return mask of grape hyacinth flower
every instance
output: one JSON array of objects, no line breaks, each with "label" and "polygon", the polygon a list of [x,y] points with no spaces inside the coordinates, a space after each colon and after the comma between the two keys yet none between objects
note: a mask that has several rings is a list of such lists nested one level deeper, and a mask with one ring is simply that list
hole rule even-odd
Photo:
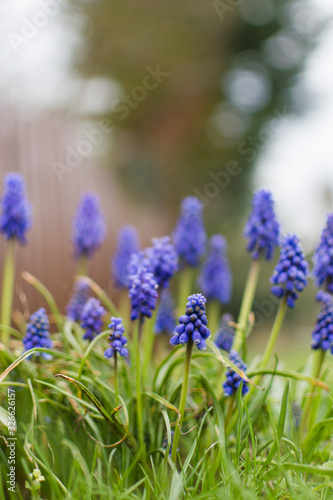
[{"label": "grape hyacinth flower", "polygon": [[333,294],[333,213],[328,215],[326,225],[322,233],[320,242],[315,252],[313,260],[314,264],[313,272],[316,285],[320,286],[324,285],[325,290],[332,294]]},{"label": "grape hyacinth flower", "polygon": [[82,257],[90,257],[94,254],[95,250],[99,248],[104,240],[106,232],[106,229],[104,217],[102,213],[98,196],[92,192],[86,192],[81,197],[79,203],[73,222],[73,239],[75,250],[75,255],[77,258]]},{"label": "grape hyacinth flower", "polygon": [[204,263],[199,277],[198,284],[206,298],[209,300],[215,299],[222,304],[226,304],[230,301],[232,286],[232,277],[226,253],[227,253],[227,244],[225,239],[222,235],[216,234],[211,237],[209,247],[209,253]]},{"label": "grape hyacinth flower", "polygon": [[102,319],[106,312],[102,306],[99,300],[95,298],[90,298],[86,303],[82,310],[81,317],[81,327],[85,332],[84,339],[91,341],[101,332],[103,323],[103,319]]},{"label": "grape hyacinth flower", "polygon": [[[242,393],[243,396],[249,391],[248,384],[239,374],[235,372],[232,368],[228,368],[226,375],[226,381],[222,384],[224,391],[224,396],[229,397],[235,393],[243,380]],[[239,355],[237,351],[231,349],[229,358],[232,363],[244,373],[246,372],[247,366],[242,360]]]},{"label": "grape hyacinth flower", "polygon": [[227,352],[231,350],[234,339],[235,333],[235,328],[229,324],[233,321],[233,316],[230,314],[223,314],[221,321],[220,328],[215,340],[215,345],[219,348]]},{"label": "grape hyacinth flower", "polygon": [[112,272],[115,283],[118,288],[127,288],[129,283],[128,268],[132,253],[133,255],[139,251],[139,240],[137,230],[131,226],[123,226],[119,232],[117,238],[117,248],[112,263]]},{"label": "grape hyacinth flower", "polygon": [[131,305],[132,309],[131,314],[131,321],[139,318],[144,319],[145,317],[150,318],[152,317],[152,311],[156,309],[158,295],[157,290],[158,286],[153,274],[144,267],[139,267],[136,274],[130,276],[130,284],[129,297],[131,301]]},{"label": "grape hyacinth flower", "polygon": [[91,293],[90,288],[87,284],[81,281],[76,281],[72,295],[69,303],[67,307],[67,317],[73,321],[80,321],[81,315],[83,308],[90,297]]},{"label": "grape hyacinth flower", "polygon": [[179,325],[176,327],[174,336],[170,339],[170,343],[175,346],[181,344],[187,344],[190,338],[196,345],[199,350],[206,350],[206,341],[211,335],[210,331],[207,327],[207,320],[205,307],[206,299],[201,293],[199,293],[189,296],[186,306],[185,314],[179,317]]},{"label": "grape hyacinth flower", "polygon": [[304,254],[299,244],[299,238],[294,234],[289,234],[283,238],[280,257],[270,281],[274,285],[271,289],[272,293],[279,298],[285,298],[288,307],[293,308],[298,297],[298,293],[303,291],[307,285],[307,278],[309,274],[308,264],[305,259]]},{"label": "grape hyacinth flower", "polygon": [[319,292],[317,295],[317,300],[321,302],[321,309],[319,314],[317,318],[316,325],[312,333],[312,341],[311,348],[315,350],[320,349],[327,352],[330,348],[333,354],[333,301],[332,297],[329,293]]},{"label": "grape hyacinth flower", "polygon": [[201,256],[204,254],[206,246],[206,232],[204,226],[202,213],[203,205],[201,201],[195,197],[188,197],[183,200],[181,207],[181,213],[173,233],[173,240],[177,253],[184,263],[190,266],[198,266]]},{"label": "grape hyacinth flower", "polygon": [[171,295],[168,289],[164,289],[161,294],[161,297],[156,319],[155,326],[155,333],[160,334],[164,332],[171,334],[173,333],[175,328],[176,324],[174,313],[174,303]]},{"label": "grape hyacinth flower", "polygon": [[127,340],[124,335],[125,329],[122,323],[122,319],[118,318],[112,317],[111,322],[108,327],[110,330],[109,340],[110,346],[105,352],[104,355],[105,358],[109,358],[113,357],[114,353],[119,353],[120,356],[124,357],[128,357],[128,351],[125,345],[127,344]]},{"label": "grape hyacinth flower", "polygon": [[262,254],[266,260],[270,260],[273,256],[275,247],[279,246],[279,234],[280,230],[274,210],[274,203],[272,198],[272,194],[268,191],[263,190],[259,190],[255,192],[252,203],[252,211],[245,226],[244,235],[248,239],[247,250],[252,254],[252,259],[257,260]]},{"label": "grape hyacinth flower", "polygon": [[[26,334],[23,340],[25,351],[27,351],[33,348],[45,348],[50,349],[53,347],[53,343],[50,337],[49,331],[50,327],[48,317],[44,308],[39,308],[36,312],[32,314],[26,328]],[[35,353],[36,357],[41,354],[44,359],[48,360],[52,359],[52,355],[45,353]]]},{"label": "grape hyacinth flower", "polygon": [[4,180],[4,189],[1,201],[0,232],[4,235],[6,239],[15,239],[21,243],[26,244],[26,233],[32,224],[32,208],[26,197],[24,180],[21,174],[16,172],[5,175]]},{"label": "grape hyacinth flower", "polygon": [[153,246],[147,249],[146,254],[149,261],[149,267],[154,276],[157,283],[160,288],[163,287],[168,288],[171,277],[175,274],[178,269],[178,257],[174,245],[172,244],[169,236],[159,238],[153,238],[152,242]]}]

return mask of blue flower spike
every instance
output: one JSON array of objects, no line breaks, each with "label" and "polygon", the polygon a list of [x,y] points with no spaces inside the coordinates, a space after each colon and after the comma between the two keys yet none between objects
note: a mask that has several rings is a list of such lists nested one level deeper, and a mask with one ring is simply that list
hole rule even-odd
[{"label": "blue flower spike", "polygon": [[297,235],[293,234],[289,234],[283,238],[281,249],[280,257],[270,281],[274,285],[271,289],[272,293],[279,298],[285,298],[288,307],[293,308],[300,292],[301,292],[307,287],[309,272],[309,267],[299,243],[299,239]]},{"label": "blue flower spike", "polygon": [[[242,377],[230,367],[226,372],[226,381],[222,385],[224,392],[224,396],[228,397],[232,396],[238,389],[243,380],[242,393],[243,397],[249,390],[248,383]],[[247,366],[242,360],[239,355],[237,351],[231,349],[230,353],[229,358],[232,363],[244,373],[246,372]]]},{"label": "blue flower spike", "polygon": [[261,255],[267,260],[271,260],[274,254],[275,247],[279,246],[279,238],[280,230],[274,210],[274,202],[270,191],[263,190],[259,190],[255,192],[252,203],[252,211],[245,226],[244,235],[248,240],[247,249],[251,254],[253,260],[259,259]]},{"label": "blue flower spike", "polygon": [[146,253],[149,263],[149,267],[154,276],[159,288],[167,288],[172,277],[178,269],[178,256],[174,246],[171,242],[170,236],[165,236],[160,238],[153,238],[152,242],[153,246],[147,249]]},{"label": "blue flower spike", "polygon": [[125,358],[128,357],[128,351],[126,347],[125,347],[127,343],[127,339],[124,335],[125,329],[122,323],[122,318],[118,318],[112,317],[111,322],[108,327],[110,330],[109,341],[110,347],[105,351],[104,356],[106,358],[112,358],[115,352],[116,353]]},{"label": "blue flower spike", "polygon": [[90,298],[86,303],[82,310],[81,317],[81,326],[85,333],[83,338],[87,340],[91,341],[102,331],[103,321],[103,316],[105,315],[106,311],[102,306],[99,300],[95,298]]},{"label": "blue flower spike", "polygon": [[203,205],[199,199],[195,197],[188,197],[183,200],[181,207],[181,213],[173,233],[173,241],[177,252],[182,262],[186,265],[192,266],[194,267],[198,265],[205,251],[207,238],[202,215]]},{"label": "blue flower spike", "polygon": [[135,320],[139,318],[143,319],[152,317],[152,313],[155,309],[157,304],[158,295],[157,291],[158,285],[152,273],[148,271],[145,267],[139,266],[136,273],[130,276],[130,284],[129,297],[131,301],[131,320]]},{"label": "blue flower spike", "polygon": [[176,327],[174,336],[170,339],[170,343],[175,346],[180,344],[184,345],[191,339],[200,351],[207,349],[206,340],[210,337],[211,333],[207,326],[206,308],[205,310],[206,298],[200,293],[189,296],[186,306],[185,314],[179,317],[179,325]]},{"label": "blue flower spike", "polygon": [[232,277],[229,264],[227,257],[227,243],[224,237],[220,234],[216,234],[211,237],[209,245],[209,253],[204,263],[199,277],[198,284],[203,293],[208,300],[215,300],[224,305],[230,301],[232,288]]},{"label": "blue flower spike", "polygon": [[132,254],[136,254],[139,250],[139,239],[137,230],[133,227],[128,225],[129,226],[123,226],[120,230],[117,237],[117,248],[112,263],[112,273],[115,283],[118,288],[127,288],[129,284],[128,267]]},{"label": "blue flower spike", "polygon": [[312,333],[312,341],[311,348],[315,350],[320,350],[326,351],[330,350],[333,354],[333,299],[331,295],[320,290],[317,295],[317,301],[321,302],[321,309],[319,314],[317,318],[316,325]]},{"label": "blue flower spike", "polygon": [[320,242],[316,249],[313,260],[314,264],[313,274],[315,279],[315,282],[318,287],[323,286],[325,290],[333,295],[333,213],[328,215],[326,225],[322,233]]},{"label": "blue flower spike", "polygon": [[32,224],[32,208],[26,197],[24,180],[21,173],[7,173],[4,178],[4,188],[1,200],[0,231],[8,241],[10,239],[15,239],[22,244],[26,244],[26,233],[30,228]]},{"label": "blue flower spike", "polygon": [[98,196],[92,192],[86,192],[81,196],[79,203],[73,222],[73,240],[75,251],[75,255],[77,258],[84,257],[92,257],[94,253],[101,245],[105,239],[106,231],[105,220],[100,205]]},{"label": "blue flower spike", "polygon": [[221,321],[220,328],[216,337],[215,341],[215,345],[219,348],[229,353],[232,348],[233,343],[235,335],[235,327],[229,324],[233,321],[233,316],[230,314],[223,314]]},{"label": "blue flower spike", "polygon": [[[25,351],[27,351],[33,348],[37,348],[37,347],[50,349],[53,347],[53,343],[50,337],[50,326],[48,318],[45,308],[41,308],[31,315],[28,323],[26,329],[26,334],[23,340]],[[44,359],[49,360],[53,359],[51,354],[45,353],[36,353],[33,355],[38,356],[41,354]]]},{"label": "blue flower spike", "polygon": [[160,334],[165,332],[169,334],[173,334],[176,324],[175,315],[175,311],[174,302],[170,293],[169,289],[163,289],[161,295],[160,302],[157,314],[155,325],[155,333]]},{"label": "blue flower spike", "polygon": [[74,289],[69,303],[67,307],[67,317],[73,321],[80,321],[81,316],[83,308],[91,295],[90,287],[82,281],[77,281],[74,286]]}]

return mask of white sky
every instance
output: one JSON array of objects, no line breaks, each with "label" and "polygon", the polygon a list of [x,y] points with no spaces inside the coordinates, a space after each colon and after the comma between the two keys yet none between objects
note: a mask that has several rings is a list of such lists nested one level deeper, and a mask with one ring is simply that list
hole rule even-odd
[{"label": "white sky", "polygon": [[[292,118],[285,127],[264,150],[258,159],[254,183],[255,188],[264,187],[272,190],[284,231],[295,231],[304,239],[305,247],[310,248],[317,239],[325,220],[327,211],[333,209],[333,205],[324,200],[323,190],[328,188],[333,192],[333,66],[332,62],[333,44],[333,21],[321,36],[317,46],[308,59],[302,80],[303,86],[315,97],[310,111],[298,118]],[[28,42],[17,45],[17,52],[11,45],[9,38],[11,33],[20,34],[25,24],[41,11],[40,5],[47,0],[2,0],[0,4],[0,93],[13,103],[26,105],[51,104],[56,106],[65,102],[66,97],[73,94],[73,89],[78,88],[78,82],[67,77],[67,67],[70,63],[71,51],[78,41],[72,30],[66,28],[64,17],[58,13],[50,16],[44,26],[37,29]],[[333,0],[312,0],[317,15],[321,15],[325,19],[333,14]],[[84,23],[89,27],[89,19],[84,19],[79,12],[75,16],[71,16],[70,23]],[[66,0],[53,0],[62,13],[66,10]]]}]

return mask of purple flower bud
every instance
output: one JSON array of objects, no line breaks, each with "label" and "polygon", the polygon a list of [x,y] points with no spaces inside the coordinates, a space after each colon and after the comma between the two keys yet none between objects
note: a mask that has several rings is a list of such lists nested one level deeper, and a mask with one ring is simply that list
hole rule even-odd
[{"label": "purple flower bud", "polygon": [[101,332],[103,324],[103,319],[102,319],[106,312],[102,306],[99,300],[95,298],[90,298],[86,303],[82,310],[81,317],[81,326],[85,333],[83,338],[91,341]]},{"label": "purple flower bud", "polygon": [[131,226],[124,226],[119,232],[117,238],[117,248],[112,263],[112,271],[115,283],[120,288],[127,288],[129,284],[128,270],[128,266],[132,255],[139,251],[139,240],[137,230]]},{"label": "purple flower bud", "polygon": [[128,357],[128,351],[126,347],[124,347],[127,343],[127,339],[123,335],[125,331],[121,318],[112,317],[111,322],[108,327],[110,330],[109,340],[110,346],[105,352],[104,355],[105,358],[111,358],[115,352],[119,353],[123,357]]},{"label": "purple flower bud", "polygon": [[152,311],[156,309],[158,295],[157,290],[158,286],[152,273],[148,272],[145,267],[139,267],[136,274],[130,276],[130,286],[129,297],[131,301],[132,310],[131,315],[132,320],[138,319],[141,315],[142,318],[150,318],[152,315]]},{"label": "purple flower bud", "polygon": [[216,234],[210,239],[209,251],[208,255],[204,263],[199,277],[198,284],[204,294],[208,300],[215,299],[224,305],[230,301],[232,286],[232,277],[227,257],[227,244],[222,235]]},{"label": "purple flower bud", "polygon": [[5,175],[4,180],[4,189],[1,201],[0,231],[7,239],[16,238],[21,244],[26,244],[26,233],[32,224],[32,208],[26,197],[25,190],[25,184],[21,174],[16,172]]},{"label": "purple flower bud", "polygon": [[[179,321],[180,325],[176,327],[174,335],[170,340],[171,345],[176,345],[188,343],[190,337],[200,351],[206,349],[206,341],[210,336],[210,331],[207,327],[207,318],[205,315],[205,307],[206,299],[202,294],[198,293],[199,294],[194,294],[188,297],[188,301],[186,307],[185,315],[179,317]],[[200,325],[199,329],[196,327],[198,320]]]},{"label": "purple flower bud", "polygon": [[197,266],[199,263],[201,258],[205,251],[207,239],[202,216],[203,204],[197,197],[188,197],[183,200],[181,207],[181,213],[175,228],[173,235],[173,239],[176,250],[179,256],[185,264],[192,266]]},{"label": "purple flower bud", "polygon": [[[50,337],[49,331],[50,327],[48,317],[44,308],[39,308],[36,312],[32,314],[26,328],[26,334],[23,340],[25,351],[38,347],[51,349],[53,347],[53,343]],[[52,359],[52,355],[45,353],[35,353],[36,356],[42,355],[46,360]]]},{"label": "purple flower bud", "polygon": [[[299,244],[299,238],[293,234],[289,234],[283,238],[279,262],[276,266],[270,281],[274,286],[270,289],[272,293],[279,298],[285,297],[287,302],[288,307],[293,308],[300,292],[307,286],[307,278],[309,274],[309,266],[305,259],[304,254]],[[286,267],[286,261],[290,264]]]},{"label": "purple flower bud", "polygon": [[244,236],[248,239],[247,250],[251,253],[254,260],[258,259],[262,254],[266,260],[270,260],[273,256],[275,247],[279,246],[279,223],[277,222],[274,210],[274,203],[272,198],[272,194],[268,191],[263,190],[259,190],[255,192],[252,203],[252,211],[250,215],[244,231]]},{"label": "purple flower bud", "polygon": [[[243,397],[247,393],[249,389],[248,387],[248,383],[240,377],[238,373],[235,372],[232,368],[228,368],[226,375],[226,381],[222,385],[226,397],[230,396],[237,391],[238,387],[240,386],[241,380],[243,381],[242,392]],[[232,363],[244,373],[246,372],[247,366],[242,360],[239,355],[237,351],[231,349],[230,353],[229,358]]]},{"label": "purple flower bud", "polygon": [[105,221],[100,206],[99,198],[93,192],[86,192],[81,197],[79,203],[73,222],[73,239],[75,250],[75,256],[79,257],[83,256],[90,257],[94,254],[95,250],[99,248],[104,240],[106,232]]}]

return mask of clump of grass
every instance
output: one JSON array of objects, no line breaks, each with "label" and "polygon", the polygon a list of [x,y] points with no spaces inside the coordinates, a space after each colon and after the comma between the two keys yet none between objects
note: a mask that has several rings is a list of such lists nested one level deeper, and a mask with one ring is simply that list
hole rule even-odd
[{"label": "clump of grass", "polygon": [[[218,340],[216,345],[209,337],[209,311],[205,314],[205,299],[199,292],[189,296],[194,286],[206,241],[202,218],[202,205],[191,198],[183,205],[183,212],[176,231],[176,248],[179,257],[178,292],[171,281],[178,266],[171,240],[165,239],[152,243],[156,251],[138,252],[132,261],[133,274],[122,274],[122,286],[130,288],[130,301],[123,295],[119,312],[105,292],[88,275],[76,277],[84,284],[86,301],[98,299],[107,313],[90,324],[81,300],[74,314],[62,315],[49,291],[29,273],[22,277],[39,291],[48,304],[52,341],[45,344],[45,335],[39,334],[41,325],[29,321],[24,353],[22,341],[26,334],[25,320],[21,314],[17,329],[9,325],[0,325],[6,335],[0,349],[1,389],[0,425],[3,437],[0,450],[2,464],[0,498],[99,499],[262,499],[331,498],[333,477],[331,442],[333,419],[327,359],[324,355],[331,342],[326,330],[333,326],[331,306],[327,296],[324,316],[318,317],[313,346],[318,352],[312,367],[305,367],[304,372],[284,370],[277,357],[271,361],[275,341],[280,332],[289,297],[295,300],[294,290],[300,291],[300,276],[291,266],[301,266],[299,251],[284,254],[274,275],[274,291],[281,299],[281,306],[265,351],[255,359],[246,360],[247,368],[234,349],[239,349],[244,359],[250,338],[252,304],[259,281],[260,260],[271,258],[277,243],[278,228],[274,214],[271,196],[265,192],[255,196],[254,209],[246,228],[246,236],[250,239],[248,247],[253,259],[238,322],[233,322],[224,305],[222,327],[230,332],[227,344]],[[172,337],[165,333],[154,337],[156,314],[161,287],[169,289],[169,295],[179,295],[181,308],[187,307]],[[6,394],[8,387],[16,393],[16,492],[7,491],[6,476],[8,472],[7,429],[9,413]],[[201,238],[199,242],[192,238],[197,225]],[[213,340],[219,322],[214,318]],[[327,293],[331,291],[322,279],[321,284]],[[90,232],[88,223],[81,230]],[[91,334],[84,338],[88,326]],[[270,216],[275,224],[266,223]],[[287,266],[288,258],[296,260]],[[153,264],[148,258],[154,254]]]}]

